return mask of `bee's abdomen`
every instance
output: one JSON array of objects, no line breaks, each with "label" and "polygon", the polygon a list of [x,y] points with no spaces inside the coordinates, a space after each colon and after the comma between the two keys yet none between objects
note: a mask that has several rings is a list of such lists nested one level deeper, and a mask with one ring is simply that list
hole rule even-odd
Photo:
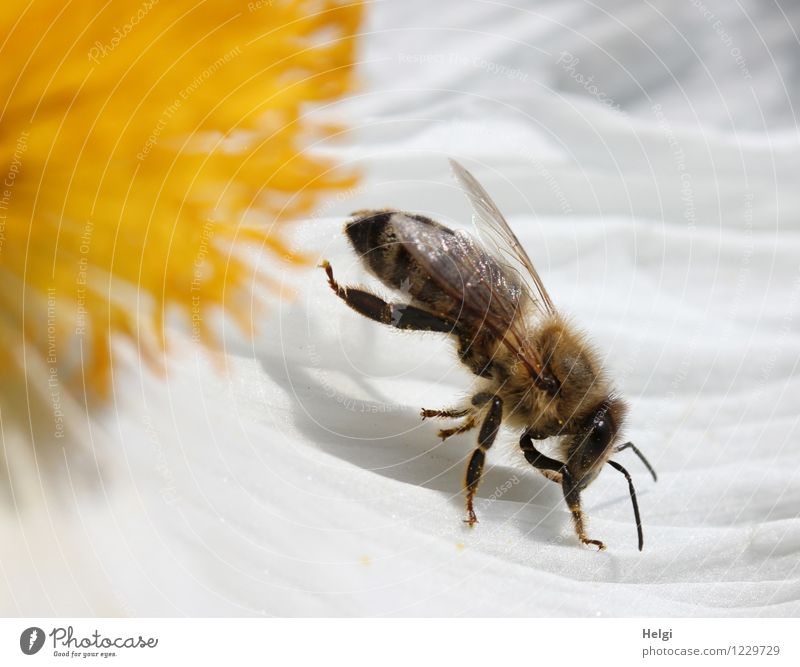
[{"label": "bee's abdomen", "polygon": [[420,223],[437,227],[442,234],[454,234],[450,229],[422,216],[389,210],[385,211],[360,211],[355,213],[356,219],[346,225],[345,232],[354,248],[367,268],[380,280],[388,286],[408,294],[411,298],[432,308],[433,312],[442,313],[450,310],[449,300],[424,269],[398,240],[393,228],[392,219],[394,215],[402,215],[412,217]]},{"label": "bee's abdomen", "polygon": [[385,254],[380,250],[385,244],[386,232],[392,213],[391,211],[360,211],[354,214],[359,217],[345,226],[345,231],[351,243],[358,254],[367,263],[372,265],[379,256]]},{"label": "bee's abdomen", "polygon": [[453,291],[446,291],[399,238],[394,225],[408,223],[408,217],[422,225],[429,226],[441,242],[454,248],[453,260],[458,261],[458,252],[464,253],[456,241],[456,232],[424,216],[391,210],[381,211],[359,211],[353,215],[357,218],[346,225],[345,230],[347,236],[367,269],[387,286],[400,291],[411,304],[444,321],[452,323],[451,333],[459,339],[459,358],[475,374],[482,377],[493,377],[500,369],[495,369],[493,360],[498,343],[490,332],[482,327],[482,318],[476,318],[466,309],[462,299],[454,298]]}]

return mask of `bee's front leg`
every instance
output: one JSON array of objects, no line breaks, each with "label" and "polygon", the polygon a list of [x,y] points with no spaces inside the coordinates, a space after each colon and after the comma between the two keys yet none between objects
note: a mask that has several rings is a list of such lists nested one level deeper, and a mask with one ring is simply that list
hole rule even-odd
[{"label": "bee's front leg", "polygon": [[543,455],[533,446],[532,439],[541,440],[546,439],[552,435],[532,429],[528,429],[520,438],[520,447],[529,463],[535,467],[543,476],[561,486],[562,482],[562,475],[560,471],[563,466],[561,463]]},{"label": "bee's front leg", "polygon": [[562,472],[562,487],[565,500],[571,512],[576,533],[583,544],[595,546],[600,550],[604,550],[606,548],[603,542],[599,540],[589,538],[586,534],[582,510],[580,504],[580,497],[579,492],[573,482],[571,475],[564,469]]},{"label": "bee's front leg", "polygon": [[560,486],[562,485],[562,476],[560,472],[543,469],[539,469],[539,472],[546,478],[552,481]]},{"label": "bee's front leg", "polygon": [[576,533],[583,544],[596,546],[600,550],[605,549],[605,545],[600,541],[589,538],[586,534],[583,515],[580,504],[580,493],[574,483],[572,478],[564,464],[543,454],[536,449],[533,443],[534,435],[530,432],[525,432],[520,439],[520,446],[528,462],[548,478],[558,482],[562,487],[563,494],[572,516]]},{"label": "bee's front leg", "polygon": [[525,457],[527,461],[541,472],[548,471],[560,474],[565,467],[562,463],[543,454],[536,449],[533,443],[533,439],[544,439],[549,436],[528,429],[521,437],[519,443]]}]

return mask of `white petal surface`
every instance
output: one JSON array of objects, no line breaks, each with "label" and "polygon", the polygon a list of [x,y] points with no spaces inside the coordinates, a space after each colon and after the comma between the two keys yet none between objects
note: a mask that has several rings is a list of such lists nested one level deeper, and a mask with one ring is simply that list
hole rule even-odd
[{"label": "white petal surface", "polygon": [[[548,3],[536,13],[476,1],[436,11],[429,2],[375,4],[363,53],[364,94],[334,109],[356,129],[330,151],[362,166],[364,187],[333,200],[297,229],[297,244],[332,262],[340,282],[377,284],[362,271],[339,230],[349,210],[388,206],[422,212],[450,224],[468,225],[469,207],[447,171],[446,155],[465,161],[505,211],[559,307],[592,336],[631,409],[627,433],[660,472],[656,484],[630,453],[617,456],[635,476],[645,531],[645,550],[639,554],[626,482],[609,468],[583,496],[592,534],[607,542],[603,554],[578,546],[559,489],[524,463],[512,432],[501,431],[475,505],[481,522],[472,531],[463,524],[462,478],[473,436],[438,442],[435,423],[419,421],[420,407],[446,407],[468,393],[472,381],[443,337],[395,332],[356,316],[328,291],[322,272],[286,271],[282,301],[261,319],[258,339],[249,343],[221,323],[226,355],[208,356],[175,326],[174,359],[165,378],[141,368],[133,350],[117,371],[113,409],[92,427],[87,455],[65,457],[68,481],[4,516],[0,558],[0,607],[5,614],[252,615],[679,615],[796,616],[800,610],[800,399],[800,189],[796,186],[800,144],[778,61],[798,46],[785,24],[753,1],[736,15],[711,2],[736,44],[748,44],[751,17],[770,48],[747,51],[750,80],[691,2],[667,16],[693,48],[655,41],[667,19],[656,11],[633,11],[640,3],[612,3],[616,10],[591,21],[583,2]],[[576,81],[558,60],[566,50],[624,114],[614,111]]]}]

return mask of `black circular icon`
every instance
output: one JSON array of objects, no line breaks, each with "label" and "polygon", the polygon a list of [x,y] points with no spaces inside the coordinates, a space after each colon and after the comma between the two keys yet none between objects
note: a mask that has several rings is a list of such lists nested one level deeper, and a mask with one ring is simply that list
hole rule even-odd
[{"label": "black circular icon", "polygon": [[45,640],[45,635],[42,629],[34,626],[27,629],[22,632],[20,638],[20,647],[23,653],[27,655],[32,655],[38,652],[43,647]]}]

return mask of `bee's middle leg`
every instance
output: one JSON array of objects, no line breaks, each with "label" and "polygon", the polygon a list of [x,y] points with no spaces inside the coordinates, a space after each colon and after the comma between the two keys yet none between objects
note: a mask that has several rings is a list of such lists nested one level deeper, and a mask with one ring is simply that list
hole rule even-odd
[{"label": "bee's middle leg", "polygon": [[420,412],[421,419],[432,418],[457,419],[467,416],[472,411],[469,409],[444,409],[440,410],[436,409],[426,409],[422,408]]},{"label": "bee's middle leg", "polygon": [[454,419],[461,418],[473,413],[479,408],[486,404],[493,396],[490,392],[479,392],[472,397],[471,402],[471,406],[463,409],[422,409],[420,414],[423,419],[430,418],[443,418]]},{"label": "bee's middle leg", "polygon": [[438,435],[443,441],[454,435],[464,433],[474,428],[477,424],[476,414],[470,413],[462,424],[456,427],[447,429],[439,429]]},{"label": "bee's middle leg", "polygon": [[478,448],[474,450],[467,467],[466,476],[466,493],[467,519],[464,521],[472,527],[478,521],[474,511],[474,497],[479,485],[485,460],[485,454],[492,445],[499,430],[502,418],[502,401],[499,397],[494,396],[488,411],[481,426],[478,439]]},{"label": "bee's middle leg", "polygon": [[462,424],[454,428],[445,429],[441,429],[437,435],[444,440],[454,435],[463,433],[469,431],[477,425],[477,415],[479,411],[494,396],[489,392],[479,392],[472,397],[470,407],[459,409],[422,409],[420,413],[423,420],[427,418],[435,418],[454,419],[467,418]]},{"label": "bee's middle leg", "polygon": [[389,303],[376,295],[362,289],[342,286],[335,280],[330,262],[323,261],[321,265],[327,274],[329,286],[350,308],[370,319],[400,329],[452,333],[455,325],[452,321],[408,304]]}]

